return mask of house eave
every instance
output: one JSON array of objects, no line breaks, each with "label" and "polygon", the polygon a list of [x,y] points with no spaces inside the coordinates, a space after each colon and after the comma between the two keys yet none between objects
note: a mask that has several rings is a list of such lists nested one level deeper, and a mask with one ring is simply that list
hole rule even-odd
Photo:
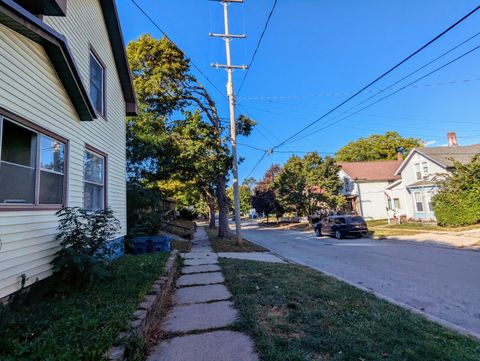
[{"label": "house eave", "polygon": [[117,70],[118,75],[122,89],[123,94],[126,104],[126,115],[130,116],[134,116],[138,115],[138,108],[133,83],[132,77],[126,53],[123,36],[116,5],[114,0],[100,0],[101,9],[103,13],[108,34]]},{"label": "house eave", "polygon": [[97,118],[96,113],[87,91],[83,83],[75,61],[64,36],[60,34],[12,0],[0,0],[0,23],[33,41],[43,46],[76,111],[81,121],[91,121]]}]

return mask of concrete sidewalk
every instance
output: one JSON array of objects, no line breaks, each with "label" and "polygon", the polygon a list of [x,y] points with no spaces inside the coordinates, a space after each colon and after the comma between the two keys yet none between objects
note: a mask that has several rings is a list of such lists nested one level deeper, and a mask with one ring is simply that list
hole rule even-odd
[{"label": "concrete sidewalk", "polygon": [[163,331],[167,334],[166,339],[157,344],[147,361],[258,361],[258,357],[254,350],[253,342],[249,337],[241,333],[226,329],[234,323],[238,315],[231,300],[232,296],[224,284],[224,278],[218,263],[218,256],[214,253],[205,230],[200,226],[194,236],[192,251],[182,255],[184,259],[182,274],[177,281],[178,289],[174,296],[174,305],[167,315],[162,325]]}]

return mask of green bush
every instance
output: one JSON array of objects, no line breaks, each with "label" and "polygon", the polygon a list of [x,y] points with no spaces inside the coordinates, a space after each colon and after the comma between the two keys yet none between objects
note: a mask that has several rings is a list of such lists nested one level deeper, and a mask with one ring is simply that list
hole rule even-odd
[{"label": "green bush", "polygon": [[156,189],[148,189],[139,184],[129,183],[127,186],[127,227],[129,234],[133,236],[142,235],[157,235],[166,218],[165,213],[161,206],[162,196],[160,192]]},{"label": "green bush", "polygon": [[97,278],[103,279],[109,276],[108,266],[112,255],[116,253],[116,250],[110,241],[114,238],[120,227],[120,222],[114,217],[112,209],[101,210],[93,212],[77,207],[66,207],[57,212],[59,219],[58,234],[55,239],[60,242],[61,250],[57,252],[52,263],[55,276],[62,280],[64,285],[66,284],[75,286],[90,282]]},{"label": "green bush", "polygon": [[476,155],[470,163],[466,164],[462,164],[455,162],[451,175],[447,177],[444,181],[440,182],[439,192],[433,197],[433,207],[439,224],[443,226],[461,226],[472,225],[480,223],[480,155]]},{"label": "green bush", "polygon": [[476,184],[471,189],[455,193],[445,192],[438,193],[434,198],[434,209],[439,225],[446,226],[463,226],[476,224],[480,222],[480,184]]}]

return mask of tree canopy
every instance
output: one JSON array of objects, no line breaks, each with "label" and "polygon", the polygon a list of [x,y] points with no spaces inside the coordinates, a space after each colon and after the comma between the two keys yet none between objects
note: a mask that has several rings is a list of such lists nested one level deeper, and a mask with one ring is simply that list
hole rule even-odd
[{"label": "tree canopy", "polygon": [[294,212],[300,215],[308,215],[317,210],[325,208],[334,209],[340,207],[344,204],[344,197],[339,195],[342,185],[338,175],[339,167],[331,157],[322,157],[315,152],[307,153],[303,158],[295,156],[290,157],[274,180],[273,187],[277,195],[278,200],[284,209],[289,212]]},{"label": "tree canopy", "polygon": [[383,135],[377,134],[371,135],[366,138],[361,138],[355,141],[350,142],[339,150],[335,155],[336,161],[343,162],[356,162],[363,161],[386,160],[393,160],[397,159],[397,153],[401,153],[404,157],[414,148],[422,145],[422,140],[410,137],[405,138],[396,132],[392,131],[393,132],[387,132]]}]

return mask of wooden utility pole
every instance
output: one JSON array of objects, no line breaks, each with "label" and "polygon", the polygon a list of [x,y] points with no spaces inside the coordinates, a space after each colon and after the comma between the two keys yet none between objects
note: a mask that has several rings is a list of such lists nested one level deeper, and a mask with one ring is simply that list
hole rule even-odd
[{"label": "wooden utility pole", "polygon": [[213,37],[219,37],[224,38],[226,46],[226,65],[215,63],[211,65],[216,68],[226,68],[228,76],[227,87],[227,94],[229,102],[230,116],[231,141],[233,156],[233,177],[234,199],[236,234],[236,243],[242,245],[241,226],[240,203],[239,195],[238,172],[238,160],[236,138],[235,102],[235,98],[233,80],[233,69],[238,69],[247,70],[247,65],[236,66],[231,64],[231,58],[230,43],[233,38],[245,38],[247,35],[236,35],[230,34],[229,29],[228,6],[229,8],[230,3],[243,3],[243,0],[222,0],[220,1],[224,8],[224,34],[220,34],[210,33],[209,35]]}]

